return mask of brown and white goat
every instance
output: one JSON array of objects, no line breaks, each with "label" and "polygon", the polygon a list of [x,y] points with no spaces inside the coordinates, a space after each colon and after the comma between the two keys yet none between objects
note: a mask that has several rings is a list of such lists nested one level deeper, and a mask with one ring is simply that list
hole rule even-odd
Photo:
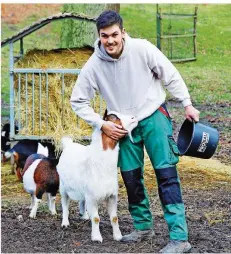
[{"label": "brown and white goat", "polygon": [[[100,130],[95,129],[92,138],[92,143],[88,146],[84,146],[73,142],[71,138],[65,137],[62,139],[63,151],[58,164],[57,168],[60,178],[60,189],[63,213],[62,226],[68,227],[69,223],[69,204],[71,199],[73,200],[80,201],[80,213],[85,218],[87,218],[87,212],[91,220],[92,228],[91,237],[92,241],[97,241],[102,242],[102,237],[99,228],[99,224],[100,220],[98,212],[98,206],[101,201],[106,201],[113,231],[113,239],[119,241],[122,237],[118,224],[117,209],[118,187],[118,177],[117,166],[119,147],[118,143]],[[130,128],[130,125],[136,126],[137,122],[134,118],[120,115],[120,120],[115,113],[107,116],[106,120],[122,125],[125,129]]]},{"label": "brown and white goat", "polygon": [[57,161],[48,158],[48,151],[47,147],[45,148],[39,143],[38,152],[29,156],[26,161],[25,166],[22,173],[22,177],[24,188],[31,196],[31,211],[29,217],[34,218],[36,217],[38,206],[42,199],[43,194],[46,192],[47,194],[48,206],[50,211],[52,215],[56,215],[55,203],[56,195],[58,191],[59,187],[59,176],[57,172],[56,167]]},{"label": "brown and white goat", "polygon": [[[14,163],[16,167],[16,174],[19,180],[22,181],[22,179],[21,174],[26,162],[26,159],[31,155],[37,153],[37,151],[39,147],[39,143],[48,148],[49,154],[49,158],[52,158],[52,160],[56,160],[55,151],[55,146],[51,143],[50,142],[34,140],[24,139],[25,140],[21,140],[10,149],[6,151],[3,155],[3,163],[10,159],[13,155],[14,159]],[[58,157],[57,159],[57,164],[58,162]]]}]

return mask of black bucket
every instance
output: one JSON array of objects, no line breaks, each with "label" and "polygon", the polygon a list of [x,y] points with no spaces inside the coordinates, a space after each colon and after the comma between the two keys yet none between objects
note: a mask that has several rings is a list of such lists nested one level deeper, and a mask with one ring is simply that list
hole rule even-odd
[{"label": "black bucket", "polygon": [[219,138],[219,134],[217,130],[216,129],[209,126],[203,124],[199,122],[195,123],[190,121],[186,119],[182,125],[180,129],[177,141],[177,145],[181,155],[191,156],[194,157],[208,159],[212,157],[217,147]]}]

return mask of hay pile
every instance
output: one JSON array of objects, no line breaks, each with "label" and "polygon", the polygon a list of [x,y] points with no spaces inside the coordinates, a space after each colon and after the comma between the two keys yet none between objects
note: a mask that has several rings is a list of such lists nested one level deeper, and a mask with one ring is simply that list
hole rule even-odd
[{"label": "hay pile", "polygon": [[[202,159],[185,156],[182,156],[177,166],[182,186],[186,191],[193,190],[207,190],[212,189],[217,187],[220,188],[222,187],[231,189],[231,165],[227,165],[223,164],[217,160],[213,159]],[[155,173],[149,158],[145,151],[144,164],[144,180],[147,191],[150,195],[157,192],[157,183]],[[126,197],[126,190],[122,178],[121,174],[119,174],[119,184],[120,188],[119,192],[121,197]]]},{"label": "hay pile", "polygon": [[[77,75],[69,74],[64,74],[64,89],[62,89],[63,80],[60,74],[48,74],[49,86],[46,85],[46,73],[41,74],[27,74],[27,76],[23,73],[19,79],[19,75],[15,75],[15,118],[17,122],[21,122],[23,128],[19,133],[23,135],[47,136],[51,138],[51,139],[58,149],[60,144],[61,137],[68,135],[79,141],[82,137],[91,135],[92,129],[86,122],[81,119],[78,119],[76,115],[73,111],[70,104],[70,97],[74,86],[77,79]],[[92,48],[86,47],[79,49],[61,49],[48,51],[46,50],[33,50],[27,53],[23,59],[17,63],[17,68],[30,68],[47,69],[73,69],[82,68],[93,52]],[[95,99],[91,104],[94,108],[96,112],[99,112],[99,95],[97,95]],[[102,114],[106,107],[105,101],[102,105]],[[39,82],[41,79],[41,88]]]}]

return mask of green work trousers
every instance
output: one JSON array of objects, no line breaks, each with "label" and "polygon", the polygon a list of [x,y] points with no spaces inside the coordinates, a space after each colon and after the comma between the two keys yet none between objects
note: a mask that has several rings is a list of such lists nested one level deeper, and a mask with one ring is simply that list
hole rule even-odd
[{"label": "green work trousers", "polygon": [[[134,222],[134,227],[138,230],[145,230],[153,228],[153,224],[152,215],[149,208],[148,196],[144,186],[143,172],[144,170],[144,147],[145,147],[155,172],[157,180],[159,196],[163,209],[165,219],[167,223],[171,240],[188,240],[188,231],[185,216],[185,208],[182,200],[180,182],[177,172],[176,165],[179,160],[178,156],[179,152],[176,144],[172,136],[172,124],[168,114],[164,114],[160,110],[156,110],[152,115],[139,122],[138,126],[132,131],[133,143],[128,136],[124,137],[120,142],[120,148],[118,166],[120,167],[122,176],[127,190],[129,210]],[[167,111],[164,105],[165,110]]]}]

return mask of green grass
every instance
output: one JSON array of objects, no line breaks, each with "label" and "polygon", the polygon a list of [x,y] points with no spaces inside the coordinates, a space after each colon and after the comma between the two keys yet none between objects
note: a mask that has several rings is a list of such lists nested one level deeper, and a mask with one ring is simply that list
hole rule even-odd
[{"label": "green grass", "polygon": [[120,13],[123,18],[124,24],[125,29],[131,37],[143,38],[147,39],[153,43],[156,44],[156,5],[154,4],[121,4],[121,6]]},{"label": "green grass", "polygon": [[[198,11],[197,34],[197,61],[174,64],[182,75],[189,89],[192,99],[197,104],[206,104],[227,103],[231,103],[231,80],[230,76],[231,40],[231,4],[198,4]],[[124,20],[124,26],[128,33],[133,37],[146,38],[156,45],[156,4],[121,4],[121,14]],[[49,25],[26,37],[24,41],[25,49],[40,48],[49,49],[59,47],[60,37],[60,32],[62,21],[57,21]],[[2,100],[9,103],[9,76],[8,72],[9,62],[9,49],[7,45],[2,50]],[[7,25],[2,22],[2,39],[11,36],[26,26],[39,19],[35,14],[22,23],[15,25]],[[195,5],[179,4],[173,4],[172,11],[178,13],[193,13]],[[184,26],[190,27],[187,22],[190,22],[184,20],[177,22],[171,22],[177,32]],[[169,11],[169,5],[159,5],[165,13]],[[15,43],[15,52],[19,52],[19,43]],[[182,53],[187,46],[182,47]],[[5,111],[1,113],[7,114],[8,112]]]},{"label": "green grass", "polygon": [[[198,11],[197,34],[197,60],[192,62],[174,64],[181,74],[185,81],[189,89],[191,97],[195,103],[209,103],[213,104],[218,103],[231,103],[231,80],[230,76],[231,38],[231,4],[215,4],[217,5],[211,4],[207,5],[203,4],[198,4]],[[156,43],[156,5],[152,4],[140,5],[135,4],[133,5],[122,5],[121,14],[124,18],[124,25],[131,36],[136,36],[148,39],[154,43]],[[193,13],[195,5],[185,5],[176,4],[172,6],[172,11],[178,13]],[[158,5],[162,8],[163,12],[169,12],[169,5]],[[179,22],[178,26],[182,25]],[[181,21],[185,23],[185,20]]]}]

